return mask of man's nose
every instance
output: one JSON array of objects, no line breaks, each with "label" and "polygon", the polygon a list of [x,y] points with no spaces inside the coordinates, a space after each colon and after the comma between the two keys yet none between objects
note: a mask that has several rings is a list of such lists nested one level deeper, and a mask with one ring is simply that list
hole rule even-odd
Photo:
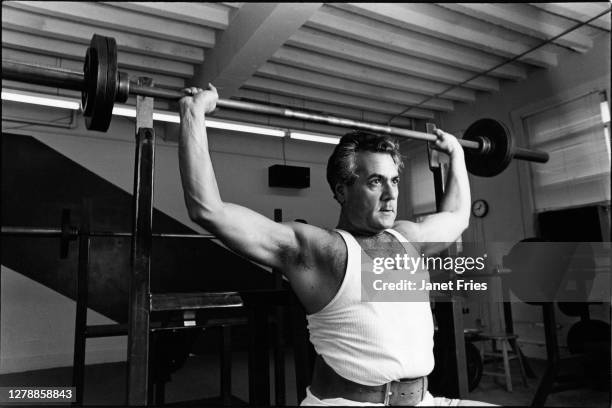
[{"label": "man's nose", "polygon": [[398,189],[396,184],[391,181],[384,183],[383,193],[382,198],[384,200],[392,200],[397,199],[398,195]]}]

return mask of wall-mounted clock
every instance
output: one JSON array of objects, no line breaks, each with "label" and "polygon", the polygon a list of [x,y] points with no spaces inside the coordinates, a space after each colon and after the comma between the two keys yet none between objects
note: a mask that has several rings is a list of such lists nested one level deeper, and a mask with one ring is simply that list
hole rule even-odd
[{"label": "wall-mounted clock", "polygon": [[483,199],[478,199],[473,202],[472,207],[472,214],[476,217],[482,218],[483,217],[487,214],[489,210],[489,206],[487,202]]}]

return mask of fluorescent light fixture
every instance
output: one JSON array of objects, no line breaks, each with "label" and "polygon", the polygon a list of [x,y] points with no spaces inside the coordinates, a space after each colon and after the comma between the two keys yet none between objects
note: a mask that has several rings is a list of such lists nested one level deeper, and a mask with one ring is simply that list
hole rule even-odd
[{"label": "fluorescent light fixture", "polygon": [[178,114],[172,112],[168,112],[154,111],[153,116],[153,120],[156,121],[160,121],[174,123],[180,123],[180,118]]},{"label": "fluorescent light fixture", "polygon": [[610,122],[610,110],[609,105],[607,100],[603,100],[605,101],[600,102],[600,108],[602,120],[603,123],[606,124]]},{"label": "fluorescent light fixture", "polygon": [[[206,127],[252,133],[271,136],[284,137],[286,133],[286,131],[282,129],[273,128],[240,123],[215,119],[206,119]],[[180,118],[178,113],[167,111],[154,110],[153,117],[154,121],[160,121],[174,123],[180,123]],[[130,117],[136,117],[136,111],[134,107],[126,105],[114,105],[113,112],[114,115]]]},{"label": "fluorescent light fixture", "polygon": [[206,125],[207,127],[245,132],[254,133],[264,135],[279,137],[283,137],[286,135],[286,131],[283,129],[274,128],[245,124],[234,122],[222,121],[215,119],[206,119]]},{"label": "fluorescent light fixture", "polygon": [[71,98],[58,96],[50,96],[25,92],[9,90],[3,90],[1,92],[1,99],[4,100],[17,102],[54,107],[66,109],[76,110],[80,109],[80,101]]},{"label": "fluorescent light fixture", "polygon": [[136,112],[135,108],[125,105],[115,105],[113,108],[112,114],[117,116],[132,117],[136,117]]},{"label": "fluorescent light fixture", "polygon": [[[206,127],[221,129],[278,137],[285,137],[289,131],[289,135],[293,139],[332,144],[338,144],[339,137],[327,136],[316,134],[291,131],[284,129],[241,123],[216,119],[206,119]],[[48,95],[3,89],[1,95],[2,100],[47,106],[75,110],[80,110],[80,101],[72,98]],[[179,113],[167,111],[155,110],[153,113],[153,120],[174,123],[180,123]],[[136,109],[132,106],[120,104],[114,104],[112,115],[136,118]],[[609,122],[609,112],[607,118]]]},{"label": "fluorescent light fixture", "polygon": [[331,144],[338,144],[340,139],[339,137],[326,136],[314,134],[298,132],[291,131],[289,136],[293,139],[309,141]]},{"label": "fluorescent light fixture", "polygon": [[[180,119],[178,114],[171,112],[163,111],[159,111],[155,110],[153,113],[153,121],[159,121],[175,123],[180,123]],[[122,105],[116,104],[113,108],[113,115],[119,116],[130,117],[136,117],[136,111],[135,107],[127,105]]]}]

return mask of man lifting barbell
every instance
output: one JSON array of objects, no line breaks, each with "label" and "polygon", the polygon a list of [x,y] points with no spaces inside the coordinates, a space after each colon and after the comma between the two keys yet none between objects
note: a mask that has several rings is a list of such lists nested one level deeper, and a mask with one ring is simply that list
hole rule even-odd
[{"label": "man lifting barbell", "polygon": [[[110,124],[114,103],[125,101],[130,94],[181,102],[180,164],[186,203],[192,218],[223,240],[227,245],[257,261],[279,268],[284,272],[308,312],[312,340],[320,355],[312,384],[304,404],[360,404],[387,403],[395,405],[459,404],[459,400],[435,399],[426,391],[426,377],[433,365],[431,341],[433,336],[430,307],[417,308],[416,304],[396,306],[388,310],[379,305],[366,305],[351,296],[356,295],[346,288],[355,276],[353,262],[366,244],[380,241],[387,245],[404,241],[405,253],[435,252],[427,241],[453,241],[467,224],[466,204],[469,200],[469,188],[465,171],[463,148],[469,173],[483,177],[490,177],[503,172],[514,159],[546,163],[548,153],[516,147],[512,137],[503,124],[491,119],[479,119],[465,131],[460,141],[438,129],[434,134],[303,111],[236,100],[218,100],[213,87],[208,91],[192,88],[192,97],[185,97],[185,93],[132,82],[117,66],[117,47],[113,38],[94,35],[88,48],[83,73],[2,59],[3,78],[81,91],[87,130],[106,131]],[[298,223],[277,224],[245,208],[221,202],[209,156],[203,115],[212,111],[216,105],[224,108],[327,124],[432,142],[451,156],[451,170],[446,197],[440,212],[419,224],[396,220],[397,182],[401,166],[396,143],[388,137],[364,133],[353,133],[343,138],[330,162],[329,182],[342,209],[337,231],[329,231]],[[146,384],[137,382],[147,363],[137,346],[148,347],[141,337],[129,351],[129,377],[128,401],[146,401]],[[331,310],[345,314],[349,319],[336,325],[329,315]],[[347,153],[348,166],[332,167],[341,151]],[[394,338],[409,346],[399,350],[390,344]],[[150,123],[152,111],[136,113]],[[144,237],[150,233],[134,230],[134,236]],[[369,319],[366,312],[377,314],[383,318]],[[395,315],[399,324],[387,323]],[[144,166],[147,173],[152,175],[152,166]],[[153,204],[150,196],[143,207]],[[148,157],[152,160],[154,149],[150,149]],[[135,324],[130,326],[138,333],[139,327]],[[364,331],[354,332],[360,326]]]},{"label": "man lifting barbell", "polygon": [[446,192],[441,211],[420,223],[396,220],[399,180],[402,164],[398,143],[389,137],[360,131],[348,133],[340,141],[328,162],[327,179],[341,208],[337,229],[332,231],[301,223],[277,223],[247,208],[222,201],[208,150],[205,115],[214,110],[218,99],[216,89],[210,84],[208,91],[190,87],[180,102],[179,163],[186,205],[191,219],[212,233],[233,250],[254,261],[282,271],[308,314],[310,338],[318,354],[311,384],[302,405],[416,405],[423,406],[484,405],[488,404],[434,397],[427,391],[427,375],[433,370],[433,320],[429,302],[361,302],[360,276],[362,248],[377,244],[382,246],[400,242],[411,257],[442,251],[439,242],[454,242],[468,225],[470,206],[470,191],[463,150],[456,137],[437,129],[435,147],[450,156],[450,167]]}]

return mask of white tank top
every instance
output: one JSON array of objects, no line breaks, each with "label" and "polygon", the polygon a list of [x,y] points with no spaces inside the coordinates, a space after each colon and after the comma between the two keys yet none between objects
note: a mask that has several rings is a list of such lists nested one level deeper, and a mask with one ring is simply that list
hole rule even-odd
[{"label": "white tank top", "polygon": [[[316,351],[334,371],[345,378],[364,385],[379,385],[403,378],[413,378],[428,375],[434,368],[433,345],[434,324],[429,302],[361,302],[361,256],[368,256],[362,249],[354,237],[346,231],[337,230],[345,241],[348,251],[347,267],[343,281],[338,291],[331,301],[320,311],[307,316],[310,339]],[[396,230],[386,230],[402,243],[411,256],[418,255],[415,248]]]}]

